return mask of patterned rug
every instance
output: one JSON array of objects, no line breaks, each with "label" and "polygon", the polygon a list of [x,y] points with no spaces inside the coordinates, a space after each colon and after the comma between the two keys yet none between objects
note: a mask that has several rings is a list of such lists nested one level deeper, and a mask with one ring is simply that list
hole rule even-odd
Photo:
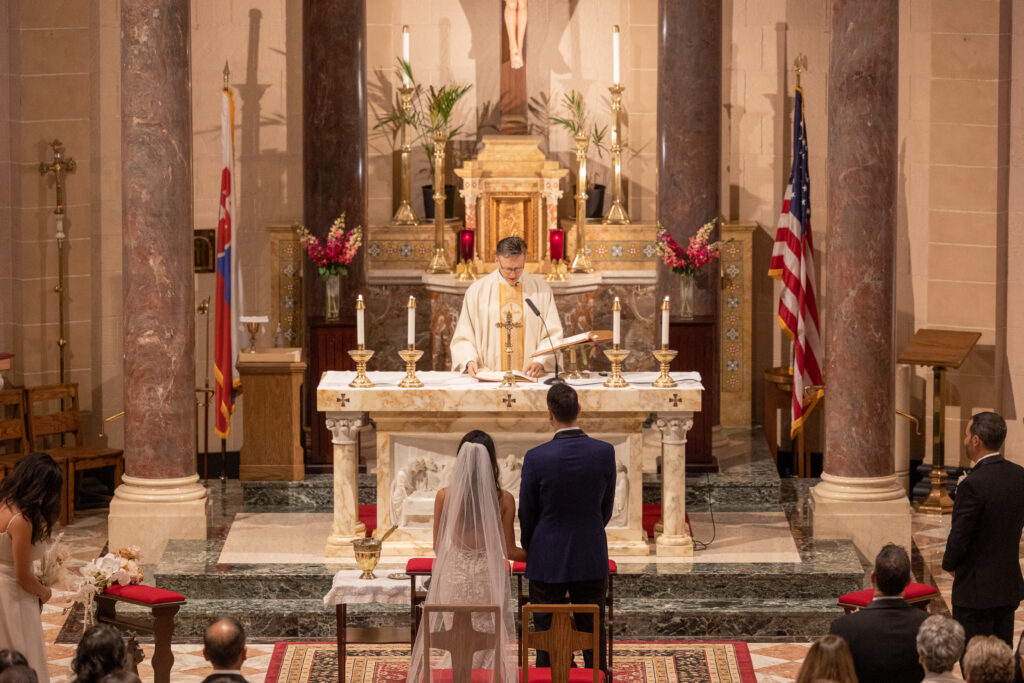
[{"label": "patterned rug", "polygon": [[[747,645],[742,642],[615,642],[613,678],[615,683],[755,683],[756,679]],[[264,683],[337,683],[337,651],[334,643],[310,643],[278,642],[275,647]],[[410,653],[408,645],[349,645],[346,663],[346,683],[401,683],[405,681]]]}]

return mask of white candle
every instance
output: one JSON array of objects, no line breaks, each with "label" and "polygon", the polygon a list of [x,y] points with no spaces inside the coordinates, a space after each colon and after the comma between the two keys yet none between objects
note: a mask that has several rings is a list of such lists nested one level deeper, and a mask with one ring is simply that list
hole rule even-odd
[{"label": "white candle", "polygon": [[663,347],[667,348],[669,341],[669,297],[665,295],[662,313],[662,318],[661,343]]},{"label": "white candle", "polygon": [[620,298],[615,296],[613,308],[613,345],[620,345]]},{"label": "white candle", "polygon": [[[405,24],[402,31],[402,58],[405,63],[409,65],[410,55],[410,44],[409,27]],[[402,71],[403,87],[409,87],[410,83],[408,75],[404,68]]]},{"label": "white candle", "polygon": [[619,85],[620,81],[620,34],[618,24],[613,27],[612,43],[613,53],[613,75],[612,79],[614,85]]},{"label": "white candle", "polygon": [[357,344],[361,347],[365,345],[364,322],[364,310],[365,306],[362,294],[357,296],[356,314],[357,312]]},{"label": "white candle", "polygon": [[408,314],[407,335],[407,344],[410,348],[414,346],[415,342],[415,316],[416,302],[415,297],[409,296],[407,316]]}]

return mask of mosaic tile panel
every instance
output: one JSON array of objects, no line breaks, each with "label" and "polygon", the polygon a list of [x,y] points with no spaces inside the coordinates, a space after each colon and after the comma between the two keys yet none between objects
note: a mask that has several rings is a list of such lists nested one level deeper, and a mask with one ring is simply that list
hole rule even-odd
[{"label": "mosaic tile panel", "polygon": [[[434,243],[434,223],[423,223],[416,226],[397,226],[391,225],[371,226],[366,237],[366,248],[367,268],[371,271],[404,270],[416,269],[425,270],[429,263],[433,253]],[[450,263],[455,263],[455,230],[462,225],[461,220],[448,220],[445,227],[444,235]]]},{"label": "mosaic tile panel", "polygon": [[[655,240],[657,225],[653,223],[635,223],[623,225],[605,225],[597,221],[586,223],[586,251],[591,258],[595,269],[602,271],[629,270],[655,270],[657,265]],[[566,219],[561,224],[566,231],[566,252],[570,259],[576,250],[576,234],[574,221]]]},{"label": "mosaic tile panel", "polygon": [[752,408],[752,324],[753,278],[758,275],[752,272],[753,233],[756,223],[733,223],[724,225],[722,236],[725,241],[721,254],[722,283],[720,343],[721,351],[720,383],[721,397],[720,414],[722,424],[726,426],[746,426],[750,424]]},{"label": "mosaic tile panel", "polygon": [[269,334],[272,340],[279,323],[282,330],[285,347],[302,347],[305,318],[303,303],[302,268],[303,251],[292,225],[276,225],[267,227],[270,234],[271,274],[271,305]]}]

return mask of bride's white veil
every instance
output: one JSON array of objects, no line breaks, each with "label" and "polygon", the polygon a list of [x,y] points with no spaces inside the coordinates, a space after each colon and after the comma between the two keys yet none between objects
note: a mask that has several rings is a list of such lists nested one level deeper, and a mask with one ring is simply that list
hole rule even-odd
[{"label": "bride's white veil", "polygon": [[[494,625],[491,615],[474,615],[473,622],[475,630],[492,632],[497,628],[502,651],[505,655],[497,665],[493,661],[493,652],[482,651],[474,654],[474,668],[495,669],[496,679],[508,683],[514,683],[517,675],[515,650],[509,646],[515,642],[510,583],[495,474],[487,449],[479,443],[468,442],[461,445],[447,488],[437,536],[436,553],[428,593],[425,600],[426,604],[498,604],[501,608],[501,624]],[[434,616],[431,624],[421,621],[409,668],[407,683],[423,683],[426,666],[433,669],[450,668],[447,657],[441,658],[441,652],[423,653],[423,634],[428,627],[434,633],[450,628],[450,616]]]}]

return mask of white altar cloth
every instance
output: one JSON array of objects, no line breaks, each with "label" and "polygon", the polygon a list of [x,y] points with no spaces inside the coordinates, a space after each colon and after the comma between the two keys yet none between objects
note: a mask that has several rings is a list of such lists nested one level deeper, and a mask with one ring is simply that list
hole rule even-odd
[{"label": "white altar cloth", "polygon": [[383,574],[377,574],[375,579],[360,579],[361,569],[341,570],[334,576],[331,590],[323,597],[325,608],[342,604],[373,603],[408,604],[410,599],[409,579],[398,580],[388,578]]}]

